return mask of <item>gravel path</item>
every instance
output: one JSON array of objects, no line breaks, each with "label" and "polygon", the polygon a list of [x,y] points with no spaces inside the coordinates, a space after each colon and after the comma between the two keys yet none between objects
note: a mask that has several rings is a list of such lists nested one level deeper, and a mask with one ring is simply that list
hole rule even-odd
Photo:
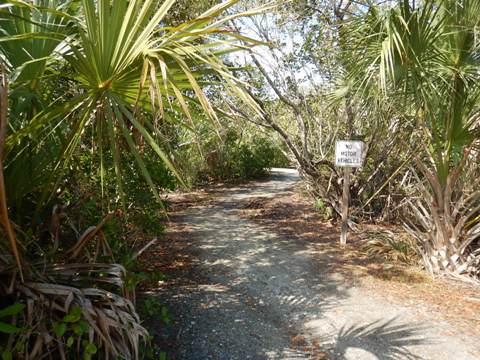
[{"label": "gravel path", "polygon": [[476,338],[456,333],[448,323],[425,317],[419,304],[392,305],[380,296],[347,283],[340,274],[327,272],[325,264],[329,258],[319,258],[318,252],[314,255],[308,245],[277,234],[259,225],[239,217],[237,212],[239,202],[265,196],[275,196],[287,191],[298,181],[298,174],[294,170],[274,169],[270,181],[253,184],[249,189],[239,188],[227,191],[210,207],[193,208],[173,219],[177,224],[188,226],[192,244],[188,250],[194,256],[190,275],[196,281],[180,282],[160,288],[156,295],[172,309],[174,322],[156,332],[175,345],[174,358],[187,360],[200,359],[338,359],[358,360],[385,359],[470,360],[480,359],[480,335]]}]

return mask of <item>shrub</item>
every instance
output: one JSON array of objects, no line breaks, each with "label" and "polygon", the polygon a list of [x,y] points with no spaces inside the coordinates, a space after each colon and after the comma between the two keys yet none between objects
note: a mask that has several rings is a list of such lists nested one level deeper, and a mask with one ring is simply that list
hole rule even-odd
[{"label": "shrub", "polygon": [[198,159],[197,167],[193,171],[195,181],[203,181],[220,180],[227,181],[255,179],[266,175],[272,167],[283,167],[288,166],[288,160],[281,151],[279,145],[272,140],[263,135],[255,134],[249,137],[245,136],[241,136],[238,129],[231,127],[226,133],[221,141],[214,137],[209,141],[205,145],[206,152],[205,161]]},{"label": "shrub", "polygon": [[419,255],[419,248],[416,240],[407,234],[396,234],[390,231],[379,232],[369,232],[370,239],[363,247],[367,254],[371,256],[380,256],[386,260],[410,264],[418,263],[420,258]]}]

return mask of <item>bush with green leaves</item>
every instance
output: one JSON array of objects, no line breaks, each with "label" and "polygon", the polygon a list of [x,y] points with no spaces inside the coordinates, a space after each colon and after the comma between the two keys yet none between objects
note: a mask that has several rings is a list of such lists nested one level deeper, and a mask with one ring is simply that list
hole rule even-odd
[{"label": "bush with green leaves", "polygon": [[[216,85],[222,84],[226,91],[241,97],[248,106],[256,107],[221,58],[224,53],[241,49],[246,39],[227,28],[233,14],[225,12],[237,2],[230,0],[208,9],[189,21],[173,25],[165,22],[176,0],[97,0],[43,0],[21,1],[5,0],[0,5],[0,178],[0,220],[2,227],[0,246],[0,302],[26,304],[25,312],[14,315],[10,324],[22,330],[0,339],[3,353],[16,359],[53,357],[64,359],[114,358],[135,359],[139,357],[139,345],[147,336],[126,288],[127,270],[120,264],[111,262],[112,250],[124,252],[121,242],[128,234],[119,234],[114,222],[127,216],[153,234],[162,231],[152,221],[158,209],[145,207],[137,219],[132,207],[151,202],[152,198],[160,204],[160,191],[172,186],[172,175],[181,178],[174,163],[169,139],[164,136],[164,128],[173,123],[193,130],[190,108],[197,106],[213,124],[219,119],[205,91],[214,76]],[[88,322],[88,338],[84,333]],[[222,42],[214,40],[221,34]]]},{"label": "bush with green leaves", "polygon": [[[202,144],[193,144],[182,149],[179,154],[184,160],[187,175],[192,183],[198,182],[221,181],[238,181],[258,178],[266,175],[272,167],[287,167],[291,164],[282,151],[281,145],[268,135],[249,126],[248,130],[242,127],[246,124],[225,126],[220,135],[213,130],[205,131],[203,135],[204,140]],[[199,146],[202,151],[197,151]]]},{"label": "bush with green leaves", "polygon": [[478,31],[480,23],[480,0],[428,0],[420,2],[396,1],[386,6],[382,4],[371,5],[365,13],[359,14],[350,25],[353,31],[348,35],[350,64],[349,83],[353,83],[358,97],[363,98],[376,93],[376,100],[402,105],[402,114],[398,117],[402,122],[411,124],[412,133],[401,141],[412,154],[410,174],[412,181],[407,184],[409,195],[406,200],[406,230],[420,242],[425,266],[431,273],[446,272],[477,277],[480,273],[480,250],[476,246],[480,237],[480,219],[477,212],[480,207],[480,196],[478,175],[478,151],[480,144],[480,89],[478,85],[480,78],[480,67]]}]

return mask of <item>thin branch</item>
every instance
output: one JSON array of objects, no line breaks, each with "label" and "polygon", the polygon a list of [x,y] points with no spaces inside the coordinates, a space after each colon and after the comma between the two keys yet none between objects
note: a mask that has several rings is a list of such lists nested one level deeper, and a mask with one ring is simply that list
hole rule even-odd
[{"label": "thin branch", "polygon": [[251,54],[251,57],[257,67],[262,74],[264,76],[268,83],[280,100],[292,108],[296,114],[302,113],[300,111],[300,110],[296,104],[285,96],[278,88],[275,84],[273,80],[263,66],[258,60],[255,55]]}]

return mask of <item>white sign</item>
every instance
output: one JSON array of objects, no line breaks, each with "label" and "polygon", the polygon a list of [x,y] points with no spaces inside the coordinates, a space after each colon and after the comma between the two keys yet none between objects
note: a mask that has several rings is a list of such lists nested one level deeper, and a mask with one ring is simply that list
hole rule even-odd
[{"label": "white sign", "polygon": [[336,166],[343,167],[361,167],[363,160],[363,153],[364,143],[361,141],[342,141],[336,141],[335,162]]}]

